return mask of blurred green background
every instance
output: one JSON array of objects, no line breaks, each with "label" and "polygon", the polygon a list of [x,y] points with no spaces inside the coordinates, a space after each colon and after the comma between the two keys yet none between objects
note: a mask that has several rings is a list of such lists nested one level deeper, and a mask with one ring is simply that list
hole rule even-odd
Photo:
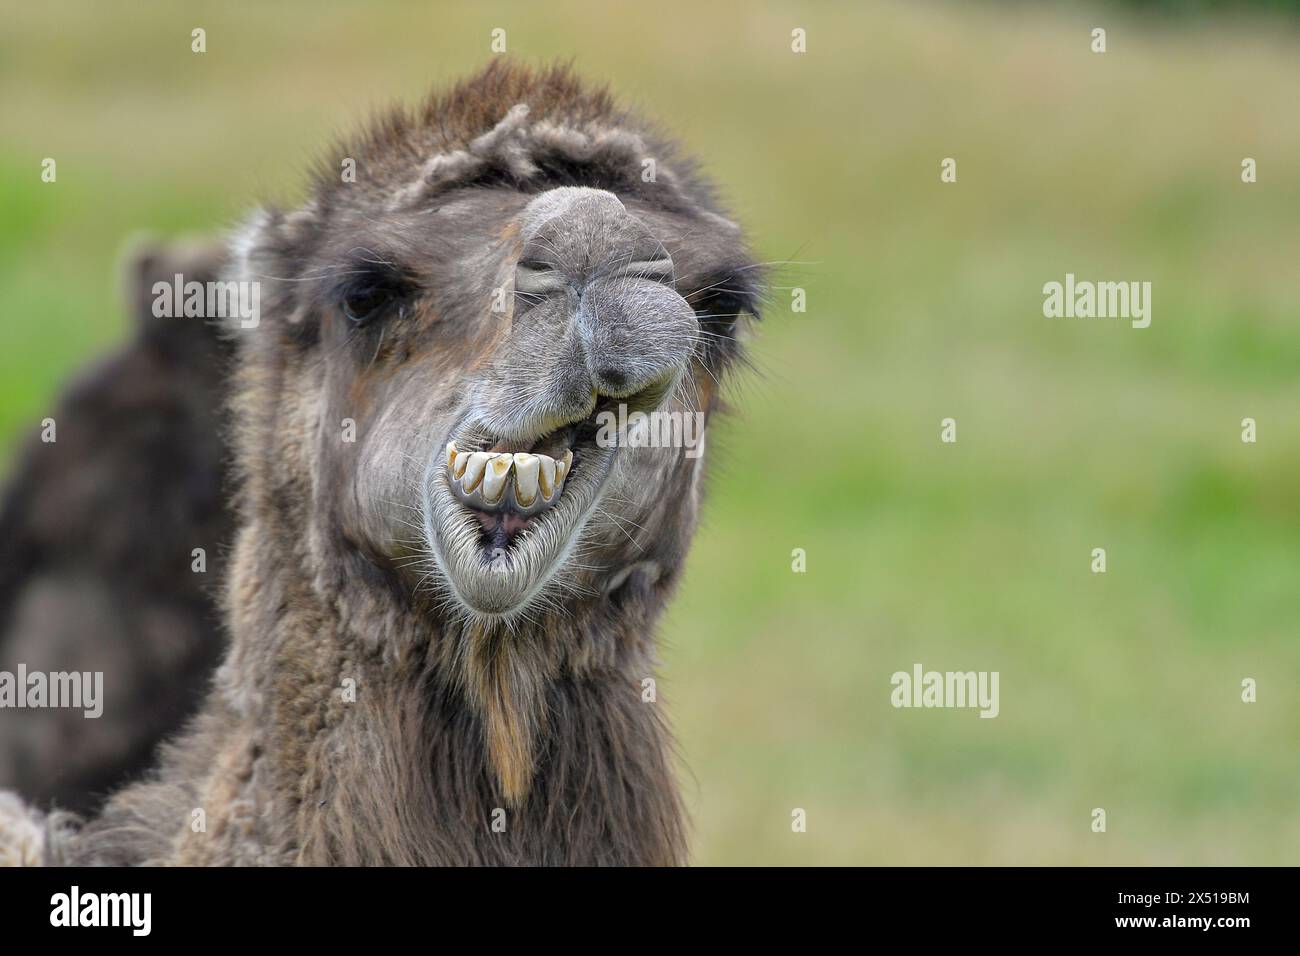
[{"label": "blurred green background", "polygon": [[[1296,639],[1300,561],[1297,274],[1300,261],[1300,33],[1294,20],[1266,12],[1179,18],[1108,6],[893,3],[385,4],[5,3],[0,4],[0,427],[6,458],[70,371],[124,336],[116,260],[131,233],[208,233],[232,225],[255,201],[300,199],[308,165],[343,131],[396,97],[408,101],[487,62],[491,29],[506,28],[510,56],[533,62],[561,56],[668,124],[706,164],[766,260],[788,260],[753,352],[760,373],[735,382],[736,415],[715,438],[712,497],[684,586],[665,623],[663,692],[680,737],[698,863],[1275,864],[1300,862],[1300,643]],[[1142,331],[1123,321],[1044,319],[1041,286],[1069,272],[1088,279],[1152,281],[1153,324]],[[917,662],[938,670],[1000,670],[1002,714],[891,708],[889,676]],[[1109,572],[1089,573],[1091,548],[1108,548]],[[958,444],[939,443],[940,419],[958,420]],[[940,159],[958,159],[958,183],[940,184]],[[1108,53],[1089,52],[1093,26],[1108,29]],[[1091,808],[1107,808],[1108,833],[1090,832]],[[807,289],[807,313],[790,312],[791,286]],[[1258,444],[1240,442],[1244,416],[1259,421]],[[1242,678],[1258,680],[1259,703],[1240,702]],[[807,29],[808,53],[790,53],[792,28]],[[193,27],[207,29],[207,54],[189,52]],[[45,156],[58,159],[57,184],[39,181]],[[1239,164],[1257,159],[1259,182],[1242,184]],[[791,573],[791,549],[807,550],[807,573]],[[807,833],[791,832],[794,807],[808,811]]]}]

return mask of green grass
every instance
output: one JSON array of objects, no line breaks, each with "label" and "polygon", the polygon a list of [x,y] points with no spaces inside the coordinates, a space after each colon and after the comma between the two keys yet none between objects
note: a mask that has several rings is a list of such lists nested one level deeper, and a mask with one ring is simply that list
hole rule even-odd
[{"label": "green grass", "polygon": [[[1274,20],[1147,22],[1119,10],[916,4],[652,4],[592,15],[589,5],[336,5],[19,4],[5,0],[0,48],[0,437],[10,441],[42,415],[63,376],[123,334],[114,263],[132,232],[208,232],[231,224],[255,200],[298,198],[305,168],[335,133],[394,97],[408,100],[485,62],[491,28],[507,28],[512,57],[566,57],[672,126],[718,179],[765,260],[790,260],[753,350],[762,373],[734,383],[739,415],[718,435],[709,507],[683,589],[665,621],[665,696],[680,734],[699,863],[1296,863],[1297,848],[1300,526],[1296,288],[1300,209],[1300,37]],[[932,668],[1001,671],[1001,716],[890,708],[889,675],[918,661]],[[1064,277],[1153,281],[1153,326],[1043,319],[1041,285]],[[1111,53],[1087,51],[1093,21],[1107,25]],[[206,26],[209,53],[189,54],[189,30]],[[958,419],[958,444],[939,443],[939,419]],[[789,53],[791,27],[808,29],[809,53]],[[790,313],[788,286],[807,289],[808,312]],[[1089,552],[1108,548],[1109,573],[1089,574]],[[1239,182],[1241,157],[1259,160],[1259,183]],[[958,158],[958,183],[939,183],[939,161]],[[1241,444],[1239,421],[1258,419],[1259,444]],[[58,158],[58,183],[39,182],[42,157]],[[1259,681],[1259,703],[1239,702],[1241,678]],[[1108,833],[1088,831],[1094,806],[1108,809]],[[792,808],[808,810],[808,833],[790,832]],[[791,549],[807,549],[808,573],[790,572]]]}]

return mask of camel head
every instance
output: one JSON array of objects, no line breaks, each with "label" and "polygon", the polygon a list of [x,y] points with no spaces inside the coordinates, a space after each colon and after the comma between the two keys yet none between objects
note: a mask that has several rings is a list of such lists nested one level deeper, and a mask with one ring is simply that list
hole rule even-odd
[{"label": "camel head", "polygon": [[[299,532],[349,556],[351,572],[427,602],[432,612],[486,625],[515,623],[578,598],[604,599],[637,574],[643,586],[676,573],[694,526],[708,419],[716,407],[718,382],[737,356],[741,323],[756,311],[761,282],[736,226],[717,211],[708,189],[673,150],[562,69],[537,74],[497,66],[429,104],[422,114],[387,117],[322,173],[309,200],[294,211],[261,213],[237,244],[244,278],[261,282],[262,316],[245,374],[278,410],[244,458],[260,458],[304,499]],[[252,466],[254,490],[276,493]]]}]

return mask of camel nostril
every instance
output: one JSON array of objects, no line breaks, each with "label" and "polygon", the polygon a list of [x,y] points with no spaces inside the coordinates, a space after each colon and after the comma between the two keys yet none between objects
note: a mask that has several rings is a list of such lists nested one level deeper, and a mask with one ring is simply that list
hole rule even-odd
[{"label": "camel nostril", "polygon": [[613,394],[621,394],[627,389],[629,380],[627,374],[621,370],[613,367],[605,367],[597,370],[595,376],[599,384],[604,387],[600,390]]}]

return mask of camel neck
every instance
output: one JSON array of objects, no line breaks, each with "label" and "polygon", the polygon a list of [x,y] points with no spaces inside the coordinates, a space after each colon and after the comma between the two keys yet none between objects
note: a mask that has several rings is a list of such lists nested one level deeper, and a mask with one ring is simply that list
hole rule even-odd
[{"label": "camel neck", "polygon": [[284,861],[326,864],[472,864],[675,863],[684,861],[685,826],[671,764],[671,740],[655,686],[649,608],[594,604],[513,630],[461,624],[425,630],[368,597],[346,592],[329,601],[282,562],[279,587],[234,590],[263,598],[233,612],[238,629],[231,658],[258,670],[251,682],[232,672],[229,687],[257,686],[262,709],[245,725],[255,737],[262,785],[286,836]]}]

